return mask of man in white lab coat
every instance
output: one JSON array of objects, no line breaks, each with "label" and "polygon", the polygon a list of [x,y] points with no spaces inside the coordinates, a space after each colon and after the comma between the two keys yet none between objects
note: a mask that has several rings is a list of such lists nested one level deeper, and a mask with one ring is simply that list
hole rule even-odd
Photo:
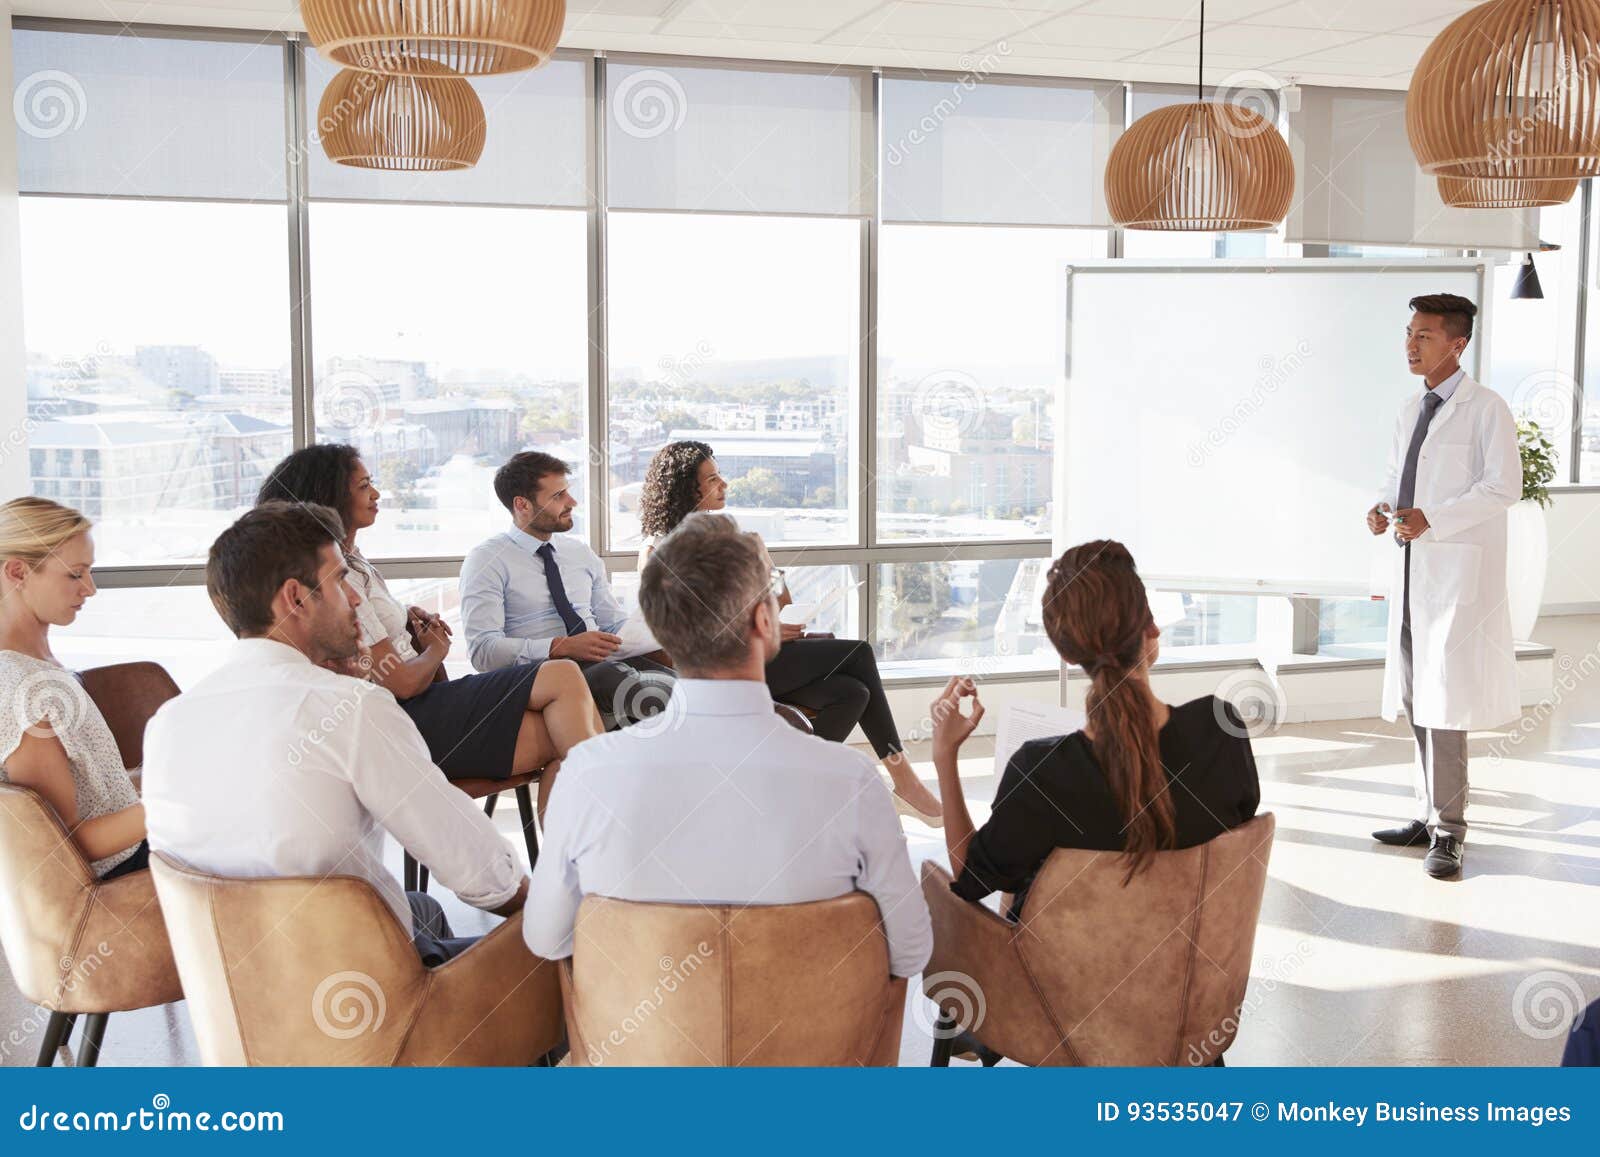
[{"label": "man in white lab coat", "polygon": [[1423,378],[1425,388],[1407,402],[1396,424],[1387,475],[1366,523],[1375,536],[1392,530],[1396,544],[1390,613],[1383,699],[1383,718],[1393,721],[1403,708],[1416,737],[1418,757],[1417,819],[1402,827],[1374,832],[1374,838],[1389,845],[1429,847],[1423,866],[1431,877],[1457,876],[1462,867],[1468,785],[1467,731],[1502,725],[1519,713],[1514,654],[1506,592],[1507,510],[1522,497],[1521,469],[1514,418],[1503,398],[1467,377],[1458,362],[1471,337],[1476,305],[1455,294],[1413,297],[1405,347],[1410,371]]}]

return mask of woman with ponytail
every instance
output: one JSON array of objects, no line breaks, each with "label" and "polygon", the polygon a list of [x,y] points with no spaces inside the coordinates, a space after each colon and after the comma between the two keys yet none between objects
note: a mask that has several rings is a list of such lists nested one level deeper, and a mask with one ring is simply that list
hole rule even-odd
[{"label": "woman with ponytail", "polygon": [[[933,755],[945,808],[945,830],[956,894],[976,902],[994,891],[1015,893],[1011,917],[1020,912],[1027,888],[1051,851],[1060,846],[1122,853],[1128,881],[1148,865],[1154,852],[1199,845],[1255,816],[1261,793],[1246,726],[1230,704],[1211,695],[1171,708],[1156,698],[1148,678],[1159,651],[1159,635],[1131,555],[1121,543],[1101,539],[1067,550],[1050,570],[1043,605],[1044,628],[1062,658],[1083,668],[1092,680],[1086,698],[1087,726],[1072,735],[1024,743],[1006,765],[988,822],[975,831],[961,792],[957,768],[959,749],[984,712],[971,678],[953,678],[933,705]],[[971,712],[963,714],[962,699],[972,699]]]}]

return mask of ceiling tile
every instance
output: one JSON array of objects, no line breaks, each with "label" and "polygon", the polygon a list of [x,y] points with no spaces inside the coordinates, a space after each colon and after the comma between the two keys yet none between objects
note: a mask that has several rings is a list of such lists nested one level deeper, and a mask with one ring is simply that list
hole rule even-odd
[{"label": "ceiling tile", "polygon": [[689,0],[682,7],[675,10],[672,17],[674,25],[680,21],[701,23],[712,22],[744,27],[806,28],[821,31],[830,31],[883,6],[884,0],[807,0],[803,3],[769,3],[756,0]]},{"label": "ceiling tile", "polygon": [[[1120,0],[1091,0],[1077,11],[1086,14],[1134,16],[1167,19],[1189,22],[1197,26],[1200,15],[1200,0]],[[1208,28],[1263,13],[1284,4],[1285,0],[1208,0],[1205,14]]]},{"label": "ceiling tile", "polygon": [[1057,15],[1051,11],[1030,8],[1025,5],[990,8],[944,3],[897,3],[869,15],[848,28],[842,29],[840,39],[852,39],[859,29],[879,33],[957,37],[979,44],[1017,36],[1021,31]]},{"label": "ceiling tile", "polygon": [[1430,19],[1447,22],[1473,6],[1471,0],[1292,0],[1248,23],[1272,26],[1374,32],[1392,32]]},{"label": "ceiling tile", "polygon": [[1093,46],[1120,47],[1126,52],[1157,50],[1183,39],[1192,32],[1192,26],[1177,21],[1093,15],[1073,13],[1041,24],[1031,30],[1030,35],[1041,42],[1063,45],[1083,44]]},{"label": "ceiling tile", "polygon": [[568,15],[577,12],[590,12],[612,16],[653,17],[658,19],[673,6],[674,0],[567,0]]},{"label": "ceiling tile", "polygon": [[751,44],[764,43],[814,43],[824,32],[810,28],[796,28],[765,26],[755,27],[717,22],[673,20],[658,34],[667,37],[689,37]]},{"label": "ceiling tile", "polygon": [[[1254,56],[1263,61],[1324,50],[1361,38],[1362,34],[1346,31],[1262,26],[1235,24],[1208,30],[1205,35],[1205,47],[1208,57],[1212,51],[1236,55]],[[1182,41],[1184,46],[1193,49],[1199,45],[1199,37],[1191,36]]]},{"label": "ceiling tile", "polygon": [[1401,67],[1413,67],[1431,42],[1431,38],[1418,36],[1379,36],[1350,43],[1319,52],[1302,54],[1300,58],[1321,64],[1346,62],[1382,67],[1381,75],[1386,75]]}]

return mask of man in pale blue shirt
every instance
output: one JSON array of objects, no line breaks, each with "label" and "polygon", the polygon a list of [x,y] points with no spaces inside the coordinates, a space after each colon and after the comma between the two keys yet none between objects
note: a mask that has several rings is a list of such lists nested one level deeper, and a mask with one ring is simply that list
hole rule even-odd
[{"label": "man in pale blue shirt", "polygon": [[625,730],[588,740],[571,751],[551,795],[545,821],[545,843],[533,876],[523,934],[530,948],[548,960],[571,956],[578,908],[588,893],[644,902],[775,905],[830,899],[859,890],[871,895],[879,907],[894,977],[920,973],[932,950],[932,928],[890,795],[866,753],[799,732],[774,713],[763,670],[781,643],[775,589],[781,583],[760,541],[722,514],[695,513],[656,546],[641,577],[640,603],[650,631],[678,660],[680,675],[664,712]]},{"label": "man in pale blue shirt", "polygon": [[673,668],[648,656],[617,659],[621,628],[628,616],[611,591],[603,562],[580,538],[570,535],[577,501],[568,488],[568,468],[561,460],[539,451],[515,454],[494,476],[495,494],[512,515],[513,527],[474,548],[464,559],[460,580],[463,620],[472,666],[481,672],[552,658],[573,659],[583,670],[598,708],[611,723],[633,722],[658,712],[670,693]]}]

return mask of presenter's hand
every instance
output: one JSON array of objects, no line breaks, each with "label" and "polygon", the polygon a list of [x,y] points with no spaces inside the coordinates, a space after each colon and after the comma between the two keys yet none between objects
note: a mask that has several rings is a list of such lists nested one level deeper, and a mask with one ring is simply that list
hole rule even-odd
[{"label": "presenter's hand", "polygon": [[1428,519],[1419,508],[1403,508],[1396,512],[1396,537],[1403,542],[1409,542],[1421,536],[1429,527]]},{"label": "presenter's hand", "polygon": [[1387,503],[1381,503],[1374,506],[1367,514],[1367,525],[1372,534],[1376,536],[1384,534],[1389,528],[1388,514],[1390,509]]},{"label": "presenter's hand", "polygon": [[619,648],[622,641],[619,635],[598,631],[586,631],[576,635],[557,637],[551,641],[550,657],[572,659],[580,661],[603,661]]}]

